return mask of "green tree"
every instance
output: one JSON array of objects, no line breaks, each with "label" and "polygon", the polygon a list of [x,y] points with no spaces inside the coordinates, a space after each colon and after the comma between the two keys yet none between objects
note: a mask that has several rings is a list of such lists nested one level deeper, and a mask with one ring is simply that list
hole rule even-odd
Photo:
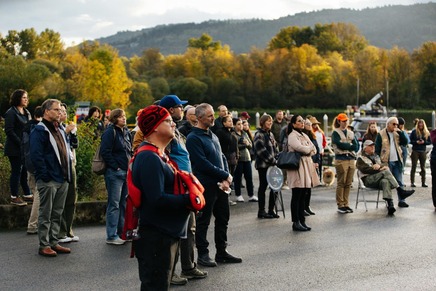
[{"label": "green tree", "polygon": [[180,98],[189,100],[189,104],[198,104],[204,102],[205,95],[208,89],[208,85],[192,77],[187,78],[179,78],[174,84],[171,91],[175,93]]}]

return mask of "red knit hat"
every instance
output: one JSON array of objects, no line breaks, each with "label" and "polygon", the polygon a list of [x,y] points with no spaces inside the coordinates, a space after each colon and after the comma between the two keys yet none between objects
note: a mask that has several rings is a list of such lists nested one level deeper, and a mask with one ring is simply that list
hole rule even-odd
[{"label": "red knit hat", "polygon": [[145,138],[146,137],[153,133],[154,129],[156,129],[160,124],[162,122],[168,117],[170,117],[170,113],[164,108],[160,106],[156,105],[150,105],[142,110],[138,118],[138,125]]}]

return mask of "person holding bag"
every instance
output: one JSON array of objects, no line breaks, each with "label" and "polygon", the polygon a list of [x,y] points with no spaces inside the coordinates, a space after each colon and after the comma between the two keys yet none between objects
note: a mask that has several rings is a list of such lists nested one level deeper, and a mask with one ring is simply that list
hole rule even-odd
[{"label": "person holding bag", "polygon": [[288,126],[288,133],[289,131],[287,147],[288,152],[299,152],[301,155],[299,168],[290,170],[287,171],[288,184],[292,190],[291,206],[292,228],[295,231],[308,231],[312,229],[305,224],[305,217],[304,212],[305,208],[305,196],[309,189],[317,186],[320,184],[318,175],[313,161],[311,157],[317,153],[317,149],[308,136],[303,132],[304,126],[304,119],[299,115],[294,115],[291,120]]},{"label": "person holding bag", "polygon": [[274,210],[276,200],[276,196],[271,188],[269,198],[268,213],[265,211],[266,191],[268,185],[267,180],[267,171],[270,166],[274,166],[277,162],[276,157],[278,153],[278,147],[271,130],[273,120],[270,115],[265,114],[260,119],[260,127],[256,133],[254,138],[255,160],[255,167],[258,171],[259,178],[258,199],[258,218],[264,218],[268,219],[275,218],[279,218],[279,216]]}]

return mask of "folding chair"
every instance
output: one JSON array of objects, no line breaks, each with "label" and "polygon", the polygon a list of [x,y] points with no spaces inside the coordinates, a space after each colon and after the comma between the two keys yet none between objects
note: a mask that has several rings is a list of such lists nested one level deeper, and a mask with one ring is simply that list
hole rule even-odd
[{"label": "folding chair", "polygon": [[[365,186],[361,178],[362,174],[359,170],[357,170],[358,186],[357,191],[356,204],[355,209],[357,209],[358,203],[362,201],[363,201],[365,206],[366,212],[368,211],[367,204],[367,202],[376,202],[376,209],[378,209],[378,208],[380,193],[381,190],[380,187],[376,188],[370,188]],[[365,191],[375,191],[377,190],[378,191],[377,196],[377,200],[366,200],[365,195]],[[362,200],[359,200],[359,195],[361,194],[362,196]]]}]

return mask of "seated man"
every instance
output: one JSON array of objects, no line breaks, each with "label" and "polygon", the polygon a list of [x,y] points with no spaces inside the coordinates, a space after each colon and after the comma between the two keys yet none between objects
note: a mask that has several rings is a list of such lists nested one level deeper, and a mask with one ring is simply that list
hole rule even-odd
[{"label": "seated man", "polygon": [[401,188],[387,166],[383,166],[379,156],[375,152],[375,147],[374,142],[370,140],[366,140],[363,145],[362,153],[357,160],[357,169],[362,173],[361,178],[366,187],[377,188],[381,187],[383,191],[383,199],[387,202],[388,214],[392,215],[396,210],[393,203],[392,196],[392,189],[397,188],[400,198],[400,199],[404,199],[413,194],[415,190],[408,191]]}]

